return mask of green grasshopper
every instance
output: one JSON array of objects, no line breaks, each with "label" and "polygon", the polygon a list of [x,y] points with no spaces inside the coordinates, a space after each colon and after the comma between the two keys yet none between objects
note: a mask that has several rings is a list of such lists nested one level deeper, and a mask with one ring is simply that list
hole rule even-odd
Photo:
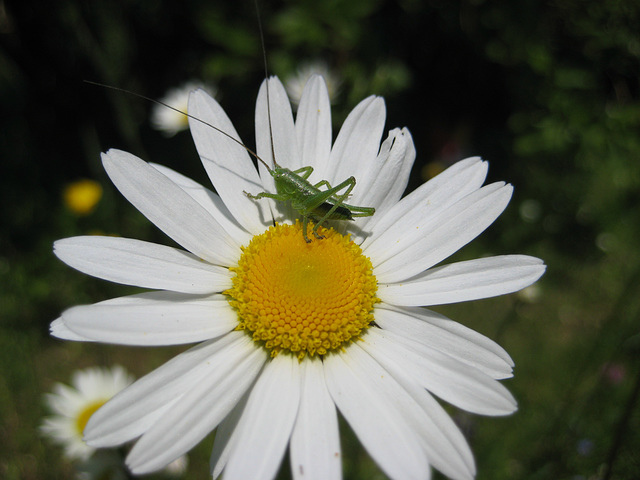
[{"label": "green grasshopper", "polygon": [[[264,165],[274,179],[277,193],[263,192],[253,195],[245,191],[245,195],[253,199],[269,198],[283,202],[289,201],[294,209],[303,217],[303,237],[308,244],[312,241],[308,236],[308,223],[310,219],[314,221],[313,235],[318,239],[325,238],[318,233],[318,228],[327,220],[338,220],[343,221],[352,220],[356,217],[365,217],[372,216],[375,212],[375,208],[349,205],[344,202],[356,184],[356,180],[353,175],[333,188],[325,179],[313,185],[307,180],[313,171],[312,167],[308,166],[292,171],[277,164],[274,156],[274,168],[270,168],[261,158],[255,155],[256,159]],[[326,186],[327,190],[320,190],[320,186]],[[337,194],[343,189],[343,193]]]},{"label": "green grasshopper", "polygon": [[[275,160],[275,154],[273,150],[273,139],[271,143],[272,155],[274,167],[272,168],[256,153],[233,136],[213,125],[163,102],[148,97],[128,90],[91,81],[85,80],[87,83],[126,93],[166,107],[204,124],[227,137],[242,146],[252,156],[265,166],[274,179],[277,193],[263,192],[253,195],[245,191],[245,195],[253,199],[269,198],[283,202],[289,201],[294,209],[303,217],[303,238],[308,243],[312,242],[308,235],[308,223],[310,219],[314,222],[313,235],[318,239],[325,238],[317,232],[319,228],[326,220],[350,221],[357,217],[366,217],[374,215],[376,208],[350,205],[343,202],[348,198],[357,182],[353,175],[333,188],[326,179],[312,185],[308,180],[313,171],[313,167],[309,166],[303,167],[293,171],[278,164]],[[269,104],[269,92],[267,83],[267,102],[270,132],[272,132]],[[327,190],[319,190],[323,186],[327,186]]]}]

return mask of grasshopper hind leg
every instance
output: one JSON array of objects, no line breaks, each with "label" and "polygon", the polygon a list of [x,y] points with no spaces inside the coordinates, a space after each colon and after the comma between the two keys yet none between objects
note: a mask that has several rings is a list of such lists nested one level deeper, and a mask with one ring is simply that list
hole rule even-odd
[{"label": "grasshopper hind leg", "polygon": [[302,217],[303,233],[303,238],[307,243],[311,243],[311,240],[308,235],[308,224],[310,217],[315,223],[312,233],[316,239],[320,240],[325,238],[325,236],[318,233],[317,230],[322,223],[317,223],[317,219],[313,217],[307,216],[306,215]]},{"label": "grasshopper hind leg", "polygon": [[312,232],[315,237],[315,238],[320,240],[326,238],[324,235],[319,234],[317,230],[321,226],[322,222],[318,222],[318,220],[316,219],[314,219],[315,224],[313,229]]},{"label": "grasshopper hind leg", "polygon": [[309,220],[307,216],[303,216],[302,222],[303,224],[303,237],[306,242],[307,243],[311,243],[311,239],[309,238],[307,233],[308,231],[308,222]]}]

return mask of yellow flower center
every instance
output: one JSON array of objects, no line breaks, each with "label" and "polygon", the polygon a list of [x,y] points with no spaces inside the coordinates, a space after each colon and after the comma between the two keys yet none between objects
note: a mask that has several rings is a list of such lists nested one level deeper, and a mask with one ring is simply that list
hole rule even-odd
[{"label": "yellow flower center", "polygon": [[239,316],[238,330],[244,330],[251,334],[254,341],[266,348],[274,356],[282,351],[294,353],[300,360],[307,355],[323,355],[332,350],[341,349],[347,343],[355,340],[373,320],[373,307],[379,300],[376,296],[377,285],[370,260],[362,254],[360,247],[344,236],[331,229],[319,228],[319,233],[326,238],[308,243],[304,240],[300,223],[293,225],[278,225],[257,236],[245,248],[236,268],[230,268],[236,275],[233,279],[233,287],[225,292]]},{"label": "yellow flower center", "polygon": [[82,436],[85,428],[91,416],[101,407],[105,404],[108,399],[103,400],[98,400],[94,402],[87,405],[78,415],[76,419],[76,428],[82,438]]}]

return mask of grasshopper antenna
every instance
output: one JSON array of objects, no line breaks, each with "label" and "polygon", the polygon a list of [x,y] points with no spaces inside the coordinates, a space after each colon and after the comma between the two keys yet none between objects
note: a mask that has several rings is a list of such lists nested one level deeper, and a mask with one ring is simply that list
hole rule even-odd
[{"label": "grasshopper antenna", "polygon": [[[254,0],[260,37],[262,51],[266,84],[267,109],[269,130],[271,142],[271,150],[274,167],[279,167],[276,160],[273,138],[273,132],[270,108],[269,83],[266,49],[265,44],[264,33],[261,18],[261,14],[258,0]],[[265,162],[261,160],[264,165]]]},{"label": "grasshopper antenna", "polygon": [[248,153],[260,162],[271,172],[270,166],[253,151],[240,141],[221,129],[201,119],[174,107],[166,103],[126,89],[88,80],[83,80],[85,83],[109,89],[134,96],[165,107],[203,124],[211,128],[232,140],[247,150]]}]

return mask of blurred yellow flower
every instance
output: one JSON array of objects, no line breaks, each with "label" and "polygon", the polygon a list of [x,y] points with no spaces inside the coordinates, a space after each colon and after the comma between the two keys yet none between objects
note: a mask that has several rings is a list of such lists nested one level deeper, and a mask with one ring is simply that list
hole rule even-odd
[{"label": "blurred yellow flower", "polygon": [[446,169],[445,165],[438,161],[432,161],[423,166],[421,170],[421,176],[424,181],[428,180],[435,177],[441,173]]},{"label": "blurred yellow flower", "polygon": [[102,196],[103,190],[100,184],[95,181],[87,179],[82,179],[66,186],[63,194],[64,204],[69,210],[78,215],[87,215],[92,213]]}]

